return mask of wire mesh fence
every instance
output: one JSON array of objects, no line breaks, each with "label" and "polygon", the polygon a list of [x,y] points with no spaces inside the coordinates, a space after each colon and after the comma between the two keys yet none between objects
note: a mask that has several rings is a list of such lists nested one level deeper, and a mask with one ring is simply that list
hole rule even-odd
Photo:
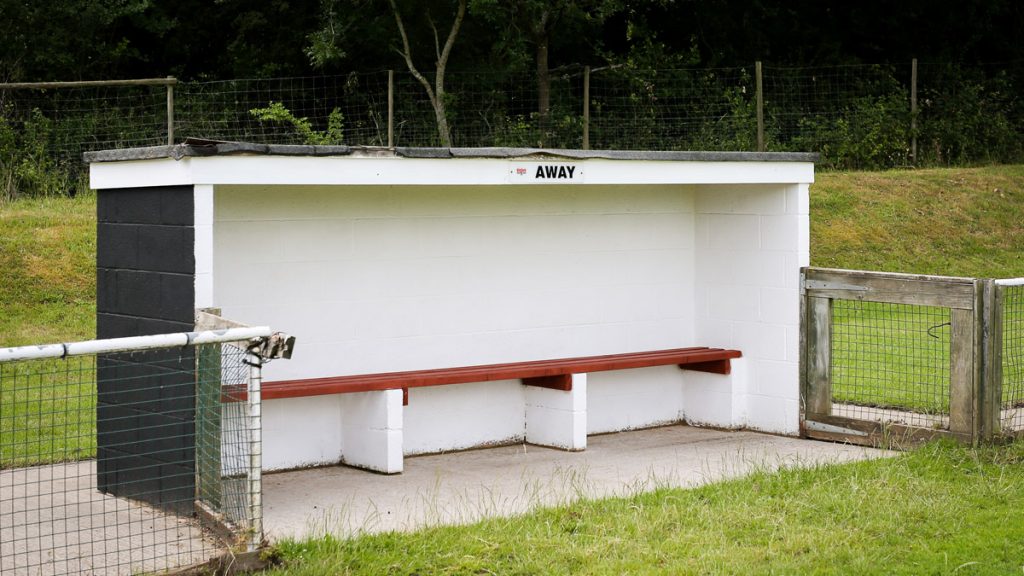
[{"label": "wire mesh fence", "polygon": [[591,101],[590,131],[592,147],[614,149],[716,150],[752,151],[757,149],[757,126],[754,75],[753,67],[743,68],[645,70],[623,67],[597,71],[591,77],[590,97]]},{"label": "wire mesh fence", "polygon": [[165,86],[84,86],[46,89],[0,89],[0,110],[3,120],[0,124],[0,151],[11,152],[2,148],[6,145],[34,149],[28,151],[44,154],[55,161],[79,164],[82,152],[90,150],[159,145],[167,142],[167,95]]},{"label": "wire mesh fence", "polygon": [[260,512],[252,499],[249,403],[222,396],[221,388],[247,384],[251,367],[244,363],[247,352],[232,344],[210,343],[141,349],[127,348],[35,358],[7,354],[0,359],[0,571],[4,575],[74,574],[132,574],[162,571],[209,561],[242,542],[252,541]]},{"label": "wire mesh fence", "polygon": [[262,119],[258,111],[279,102],[294,118],[307,120],[311,131],[326,132],[333,112],[339,124],[334,144],[387,146],[387,112],[388,72],[376,72],[329,76],[234,80],[181,83],[176,90],[175,134],[180,138],[188,137],[284,144],[304,144],[308,138],[290,122],[285,120]]},{"label": "wire mesh fence", "polygon": [[807,267],[802,269],[801,356],[803,423],[806,435],[833,440],[892,445],[944,436],[977,442],[1004,435],[1015,436],[1024,433],[1024,280],[941,277]]},{"label": "wire mesh fence", "polygon": [[1000,300],[1002,305],[1001,315],[1002,325],[1000,423],[1003,430],[1010,433],[1024,432],[1024,284],[1014,283],[998,287],[1002,292]]},{"label": "wire mesh fence", "polygon": [[[495,146],[614,149],[777,151],[820,152],[822,167],[870,168],[1020,160],[1024,153],[1024,101],[1018,97],[1024,84],[1024,61],[973,65],[910,62],[901,64],[812,67],[762,67],[760,93],[756,67],[664,69],[619,65],[593,69],[573,67],[553,71],[546,83],[530,73],[485,71],[448,71],[442,100],[454,147]],[[44,89],[0,87],[0,170],[15,188],[51,192],[69,184],[47,182],[45,171],[55,165],[67,172],[81,172],[80,156],[83,151],[164,144],[172,131],[175,141],[197,138],[288,144],[307,143],[419,147],[440,145],[437,115],[425,88],[405,70],[304,77],[177,82],[172,91],[172,119],[168,119],[167,86],[90,86]]]},{"label": "wire mesh fence", "polygon": [[905,166],[910,164],[911,132],[911,111],[909,91],[911,72],[909,63],[903,66],[866,65],[801,68],[766,67],[764,71],[765,129],[769,149],[789,151],[818,151],[828,161],[840,161],[847,166]]},{"label": "wire mesh fence", "polygon": [[878,421],[935,429],[949,429],[950,381],[950,312],[948,308],[855,300],[833,299],[831,353],[833,414],[861,420]]}]

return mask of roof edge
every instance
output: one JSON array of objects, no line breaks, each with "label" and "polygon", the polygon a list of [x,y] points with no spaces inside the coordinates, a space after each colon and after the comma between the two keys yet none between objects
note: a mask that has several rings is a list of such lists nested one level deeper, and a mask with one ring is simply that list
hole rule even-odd
[{"label": "roof edge", "polygon": [[265,144],[195,139],[190,138],[178,145],[129,148],[89,152],[83,153],[83,160],[88,163],[146,160],[167,158],[180,160],[184,158],[233,155],[324,156],[366,156],[416,158],[420,159],[439,158],[514,158],[582,160],[590,159],[720,162],[817,162],[821,156],[816,153],[792,152],[683,151],[603,150],[588,150],[498,147],[466,148],[399,147],[393,148],[341,145],[329,146]]}]

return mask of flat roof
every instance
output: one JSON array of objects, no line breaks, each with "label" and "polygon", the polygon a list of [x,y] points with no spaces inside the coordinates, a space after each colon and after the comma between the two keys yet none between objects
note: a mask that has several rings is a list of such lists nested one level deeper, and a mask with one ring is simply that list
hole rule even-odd
[{"label": "flat roof", "polygon": [[388,148],[331,146],[276,145],[200,140],[189,140],[177,145],[91,152],[83,155],[90,164],[90,186],[95,189],[150,187],[168,185],[259,185],[282,186],[307,185],[462,185],[473,186],[542,184],[557,185],[755,184],[812,183],[816,153],[581,150],[518,148]]},{"label": "flat roof", "polygon": [[177,160],[185,158],[234,155],[303,156],[317,157],[340,156],[426,158],[434,159],[447,158],[540,159],[545,158],[578,160],[591,159],[720,162],[816,162],[819,158],[818,153],[776,152],[692,151],[592,150],[496,147],[466,148],[438,148],[404,147],[387,148],[337,145],[327,146],[265,144],[192,139],[187,139],[180,145],[143,147],[87,152],[82,155],[86,163],[93,163],[170,158]]}]

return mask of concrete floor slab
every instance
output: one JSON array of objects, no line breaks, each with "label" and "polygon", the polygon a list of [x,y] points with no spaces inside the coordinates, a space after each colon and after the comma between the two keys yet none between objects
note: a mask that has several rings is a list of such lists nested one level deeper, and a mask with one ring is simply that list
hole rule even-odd
[{"label": "concrete floor slab", "polygon": [[43,576],[67,574],[124,575],[164,571],[206,561],[221,554],[224,547],[200,528],[194,520],[170,514],[138,502],[101,493],[96,487],[96,461],[90,460],[24,468],[0,470],[0,576]]},{"label": "concrete floor slab", "polygon": [[689,487],[750,473],[754,470],[850,461],[894,455],[888,451],[741,431],[722,431],[681,425],[589,437],[585,452],[568,452],[525,444],[453,453],[406,458],[403,474],[387,476],[341,466],[264,475],[264,529],[271,540],[333,533],[344,536],[455,523],[467,523],[487,517],[522,513],[537,507],[561,504],[583,497],[624,496],[661,487]]}]

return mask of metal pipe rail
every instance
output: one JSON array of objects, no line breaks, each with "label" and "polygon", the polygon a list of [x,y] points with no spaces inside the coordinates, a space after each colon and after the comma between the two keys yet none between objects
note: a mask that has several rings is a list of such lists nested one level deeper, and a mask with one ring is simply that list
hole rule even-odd
[{"label": "metal pipe rail", "polygon": [[0,363],[13,361],[52,358],[144,350],[173,347],[183,347],[199,345],[243,341],[255,338],[265,338],[272,335],[271,329],[265,326],[217,330],[130,337],[44,345],[0,348]]}]

